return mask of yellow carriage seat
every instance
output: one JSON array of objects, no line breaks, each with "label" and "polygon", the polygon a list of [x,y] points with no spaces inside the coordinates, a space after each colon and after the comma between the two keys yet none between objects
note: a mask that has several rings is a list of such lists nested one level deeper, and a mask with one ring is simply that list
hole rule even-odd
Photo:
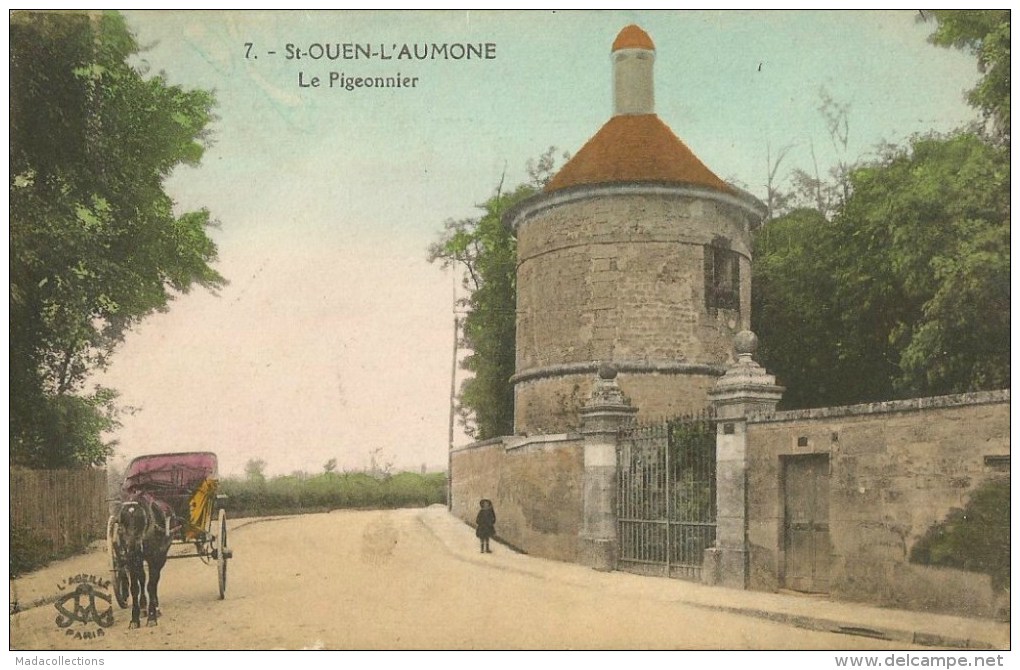
[{"label": "yellow carriage seat", "polygon": [[189,502],[189,514],[188,527],[185,534],[186,540],[194,540],[206,533],[211,521],[214,502],[218,485],[218,480],[213,478],[205,478],[192,495]]}]

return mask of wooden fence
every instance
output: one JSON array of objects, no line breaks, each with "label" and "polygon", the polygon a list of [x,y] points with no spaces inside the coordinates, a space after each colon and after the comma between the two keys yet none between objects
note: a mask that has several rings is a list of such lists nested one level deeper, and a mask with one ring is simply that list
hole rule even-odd
[{"label": "wooden fence", "polygon": [[93,540],[104,537],[108,513],[106,471],[101,469],[63,470],[34,470],[13,467],[10,472],[10,527],[27,529],[52,545],[53,551],[61,553],[83,547]]}]

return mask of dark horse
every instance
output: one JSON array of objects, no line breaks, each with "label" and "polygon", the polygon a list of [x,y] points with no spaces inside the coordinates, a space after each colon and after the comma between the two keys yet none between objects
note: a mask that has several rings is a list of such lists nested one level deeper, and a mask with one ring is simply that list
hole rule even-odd
[{"label": "dark horse", "polygon": [[[166,562],[171,542],[169,531],[171,517],[168,511],[155,501],[144,496],[140,496],[121,503],[118,515],[119,531],[119,542],[130,576],[130,591],[132,603],[132,613],[129,628],[140,628],[140,611],[147,606],[147,626],[157,626],[158,608],[158,587],[161,571]],[[144,566],[147,562],[149,571],[147,580]]]}]

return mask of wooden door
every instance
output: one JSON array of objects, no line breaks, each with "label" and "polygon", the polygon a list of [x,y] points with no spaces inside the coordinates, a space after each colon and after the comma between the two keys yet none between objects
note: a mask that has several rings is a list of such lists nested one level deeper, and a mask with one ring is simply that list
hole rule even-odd
[{"label": "wooden door", "polygon": [[784,584],[789,589],[806,592],[828,593],[829,589],[830,538],[829,533],[829,460],[827,453],[791,457],[784,460],[784,541],[785,549]]}]

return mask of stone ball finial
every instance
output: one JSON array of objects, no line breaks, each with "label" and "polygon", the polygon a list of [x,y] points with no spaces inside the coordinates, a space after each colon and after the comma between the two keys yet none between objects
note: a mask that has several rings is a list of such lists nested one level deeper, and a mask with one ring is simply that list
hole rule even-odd
[{"label": "stone ball finial", "polygon": [[744,330],[737,333],[734,339],[734,349],[738,357],[744,355],[753,357],[758,348],[758,338],[755,333],[749,330]]},{"label": "stone ball finial", "polygon": [[612,380],[616,378],[618,374],[618,371],[616,367],[610,363],[602,363],[598,369],[599,378],[603,380]]}]

